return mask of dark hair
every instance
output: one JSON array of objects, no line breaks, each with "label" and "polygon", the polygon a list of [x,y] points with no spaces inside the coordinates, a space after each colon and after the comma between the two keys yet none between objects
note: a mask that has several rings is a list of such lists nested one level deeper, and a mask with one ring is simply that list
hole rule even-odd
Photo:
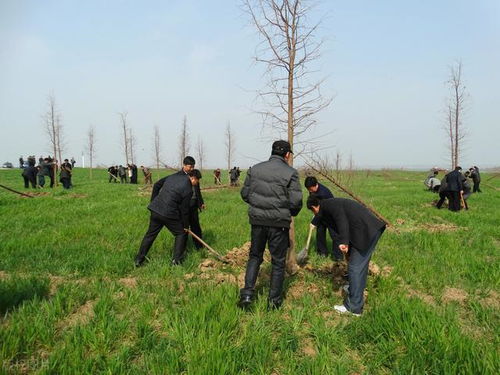
[{"label": "dark hair", "polygon": [[183,165],[193,165],[194,167],[195,163],[195,159],[194,158],[190,156],[186,156],[183,160]]},{"label": "dark hair", "polygon": [[436,171],[434,171],[434,175],[437,175],[439,173],[436,169]]},{"label": "dark hair", "polygon": [[282,140],[278,140],[273,143],[272,147],[272,151],[271,155],[276,155],[284,157],[288,152],[289,152],[293,153],[289,142]]},{"label": "dark hair", "polygon": [[463,169],[459,166],[456,166],[455,169],[455,171],[459,171]]},{"label": "dark hair", "polygon": [[305,178],[305,183],[304,183],[306,188],[312,187],[317,185],[318,183],[317,178],[313,176],[309,176]]},{"label": "dark hair", "polygon": [[310,194],[307,200],[307,208],[310,209],[314,206],[319,206],[320,204],[320,199],[314,194]]},{"label": "dark hair", "polygon": [[197,169],[193,169],[189,174],[191,176],[193,176],[197,178],[197,179],[201,179],[202,177],[202,176],[201,172]]}]

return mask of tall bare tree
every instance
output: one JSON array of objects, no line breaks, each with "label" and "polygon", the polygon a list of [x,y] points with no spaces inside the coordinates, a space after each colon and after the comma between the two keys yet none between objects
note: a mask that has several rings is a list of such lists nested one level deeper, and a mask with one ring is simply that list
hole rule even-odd
[{"label": "tall bare tree", "polygon": [[235,150],[235,143],[234,134],[231,129],[230,122],[228,122],[226,128],[225,135],[226,157],[227,163],[227,167],[228,173],[231,169],[231,167]]},{"label": "tall bare tree", "polygon": [[123,141],[122,145],[125,156],[126,162],[126,164],[129,164],[129,139],[127,123],[127,117],[128,113],[126,112],[123,112],[119,113],[121,123],[121,127],[123,139]]},{"label": "tall bare tree", "polygon": [[449,141],[450,157],[453,170],[458,165],[466,133],[463,123],[463,118],[467,97],[466,87],[463,82],[462,75],[462,62],[458,61],[452,66],[450,66],[450,71],[449,80],[446,82],[450,90],[450,95],[446,107],[446,121],[445,128]]},{"label": "tall bare tree", "polygon": [[154,161],[156,165],[157,170],[159,170],[161,161],[161,149],[160,134],[159,127],[155,125],[154,130],[154,137],[153,141],[154,145],[153,151],[154,149]]},{"label": "tall bare tree", "polygon": [[185,115],[181,126],[181,132],[179,138],[179,149],[180,165],[182,168],[182,163],[184,158],[189,152],[190,145],[189,144],[189,136],[187,122],[187,118]]},{"label": "tall bare tree", "polygon": [[128,128],[128,144],[129,158],[132,164],[135,164],[135,151],[137,144],[137,140],[134,134],[133,133],[132,128]]},{"label": "tall bare tree", "polygon": [[203,140],[200,136],[198,136],[197,143],[196,151],[197,155],[197,161],[200,170],[203,170],[203,165],[205,158],[205,148]]},{"label": "tall bare tree", "polygon": [[[270,125],[274,129],[285,134],[297,157],[307,145],[309,140],[304,136],[316,124],[315,115],[329,105],[333,99],[323,97],[320,90],[323,79],[315,80],[314,73],[310,68],[312,63],[319,58],[322,41],[315,38],[320,22],[309,24],[308,18],[311,14],[312,6],[310,1],[304,0],[242,0],[244,7],[262,39],[261,43],[256,51],[255,61],[264,64],[268,78],[266,88],[257,92],[265,105],[263,110],[257,111],[263,116],[264,124]],[[288,272],[295,272],[297,267],[295,257],[295,234],[293,222],[290,231],[290,250],[288,254],[287,266]],[[288,163],[293,166],[293,156]]]},{"label": "tall bare tree", "polygon": [[[60,116],[57,109],[55,97],[52,93],[48,97],[48,109],[44,116],[44,121],[45,129],[49,138],[49,142],[54,161],[59,157],[59,162],[61,162],[61,153],[60,149],[61,141],[61,127]],[[53,167],[53,172],[56,186],[58,184],[56,176],[57,166],[55,162],[54,162]]]},{"label": "tall bare tree", "polygon": [[89,126],[89,128],[87,132],[87,145],[86,147],[89,158],[90,168],[90,178],[92,178],[93,162],[93,160],[95,156],[96,148],[95,129],[93,126]]}]

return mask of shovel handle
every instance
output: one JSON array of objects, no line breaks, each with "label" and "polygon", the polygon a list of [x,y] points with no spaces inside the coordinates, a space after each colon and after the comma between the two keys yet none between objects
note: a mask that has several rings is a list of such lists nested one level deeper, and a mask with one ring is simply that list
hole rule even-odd
[{"label": "shovel handle", "polygon": [[186,231],[197,240],[201,243],[220,261],[227,264],[230,262],[225,259],[217,252],[212,248],[204,241],[198,236],[189,229],[186,230]]},{"label": "shovel handle", "polygon": [[310,224],[308,236],[306,244],[306,249],[308,249],[310,244],[311,237],[313,229],[316,228],[313,224]]}]

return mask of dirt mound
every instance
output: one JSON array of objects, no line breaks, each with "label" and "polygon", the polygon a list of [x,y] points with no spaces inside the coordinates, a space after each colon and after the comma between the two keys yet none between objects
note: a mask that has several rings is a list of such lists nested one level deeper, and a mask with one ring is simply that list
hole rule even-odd
[{"label": "dirt mound", "polygon": [[[439,222],[423,223],[407,222],[405,219],[397,218],[394,225],[388,228],[390,231],[398,233],[406,232],[412,232],[422,230],[424,230],[430,233],[447,232],[458,231],[456,230],[465,229],[453,224],[445,221]],[[433,217],[433,219],[440,220],[442,219],[438,217]]]},{"label": "dirt mound", "polygon": [[306,294],[309,295],[315,295],[321,292],[323,289],[314,283],[305,282],[303,279],[301,279],[291,285],[288,289],[286,294],[287,298],[296,299],[300,298]]},{"label": "dirt mound", "polygon": [[443,293],[442,298],[443,302],[447,303],[452,302],[458,302],[462,304],[465,302],[468,297],[468,293],[461,289],[456,288],[452,288],[446,287]]},{"label": "dirt mound", "polygon": [[34,192],[25,193],[28,195],[35,196],[46,196],[50,195],[50,192],[46,192],[36,191]]},{"label": "dirt mound", "polygon": [[81,305],[77,310],[65,319],[58,324],[58,327],[62,329],[73,327],[80,324],[84,325],[88,323],[95,315],[94,311],[94,307],[97,301],[94,300],[88,300],[85,304]]},{"label": "dirt mound", "polygon": [[[245,267],[248,260],[248,256],[251,242],[247,242],[238,248],[234,248],[225,255],[224,257],[231,265],[236,266]],[[264,255],[264,260],[269,260],[270,255],[266,251]]]},{"label": "dirt mound", "polygon": [[127,288],[136,288],[137,286],[137,279],[135,278],[122,278],[118,280],[120,284]]}]

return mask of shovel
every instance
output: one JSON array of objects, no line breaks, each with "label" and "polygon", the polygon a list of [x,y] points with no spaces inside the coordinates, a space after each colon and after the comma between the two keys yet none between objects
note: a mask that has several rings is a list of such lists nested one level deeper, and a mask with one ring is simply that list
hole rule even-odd
[{"label": "shovel", "polygon": [[226,264],[229,264],[229,261],[224,258],[217,252],[204,241],[198,236],[189,229],[188,229],[185,231],[197,240],[206,247],[209,252],[213,255],[220,261]]},{"label": "shovel", "polygon": [[310,243],[312,232],[314,228],[317,228],[312,224],[310,224],[308,236],[305,248],[302,249],[297,255],[297,256],[296,260],[298,265],[302,266],[306,264],[308,259],[308,250]]}]

